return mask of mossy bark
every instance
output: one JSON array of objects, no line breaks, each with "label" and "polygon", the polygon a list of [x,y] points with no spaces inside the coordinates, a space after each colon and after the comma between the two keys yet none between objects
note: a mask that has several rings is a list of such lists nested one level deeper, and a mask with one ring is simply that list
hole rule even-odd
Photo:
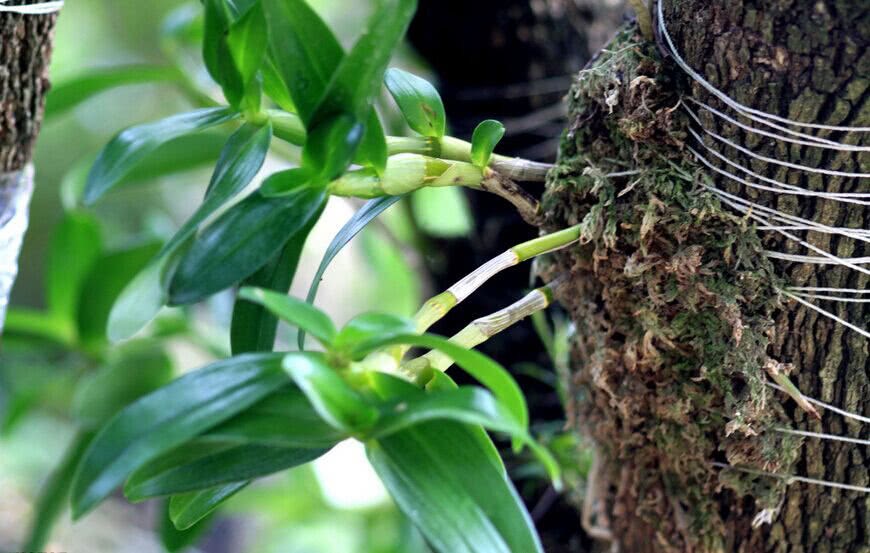
[{"label": "mossy bark", "polygon": [[[784,284],[867,289],[867,276],[844,268],[770,261],[764,250],[812,254],[772,233],[761,233],[699,186],[703,181],[776,209],[835,226],[869,228],[866,206],[749,191],[705,171],[686,151],[688,120],[677,102],[686,93],[721,110],[723,105],[628,29],[581,74],[570,95],[570,125],[544,199],[550,229],[585,222],[585,244],[555,257],[545,274],[573,273],[573,285],[561,294],[576,323],[571,423],[595,440],[601,461],[586,503],[587,521],[628,551],[865,552],[870,546],[870,500],[866,494],[718,470],[711,461],[864,486],[870,484],[870,461],[863,446],[810,439],[801,441],[770,430],[776,425],[867,438],[868,429],[829,412],[816,422],[787,398],[761,385],[767,360],[795,364],[792,379],[805,394],[867,416],[870,409],[867,339],[777,293]],[[858,2],[819,1],[683,0],[665,2],[665,20],[682,57],[714,85],[744,105],[797,120],[845,126],[869,126],[870,24],[867,7]],[[703,125],[761,154],[806,165],[853,172],[870,170],[868,155],[790,145],[764,139],[703,114]],[[866,180],[821,176],[755,161],[709,141],[706,145],[762,175],[817,191],[868,192]],[[844,257],[867,256],[860,242],[811,232],[809,242]],[[824,304],[825,308],[860,325],[868,323],[867,304]],[[752,519],[765,508],[773,522],[753,529]],[[858,144],[860,134],[827,133],[830,138]]]}]

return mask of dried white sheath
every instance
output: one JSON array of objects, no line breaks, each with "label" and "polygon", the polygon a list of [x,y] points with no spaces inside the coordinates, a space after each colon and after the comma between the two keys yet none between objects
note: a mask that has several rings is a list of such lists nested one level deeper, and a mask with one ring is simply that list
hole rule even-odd
[{"label": "dried white sheath", "polygon": [[5,173],[0,173],[0,335],[2,333],[10,292],[18,270],[18,258],[28,222],[28,210],[33,188],[33,165],[28,165],[23,170]]}]

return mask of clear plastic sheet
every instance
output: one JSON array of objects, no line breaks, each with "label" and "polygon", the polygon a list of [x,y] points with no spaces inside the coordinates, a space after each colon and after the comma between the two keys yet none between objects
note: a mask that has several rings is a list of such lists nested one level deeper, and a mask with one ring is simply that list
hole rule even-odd
[{"label": "clear plastic sheet", "polygon": [[18,259],[23,239],[28,223],[28,210],[33,188],[33,167],[29,164],[25,169],[16,172],[0,173],[0,334],[2,334],[3,326],[10,293],[18,270]]}]

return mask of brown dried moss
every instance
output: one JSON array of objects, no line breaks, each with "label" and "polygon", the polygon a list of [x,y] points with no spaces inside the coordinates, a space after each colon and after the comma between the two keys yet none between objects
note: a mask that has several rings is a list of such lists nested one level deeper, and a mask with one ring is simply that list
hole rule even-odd
[{"label": "brown dried moss", "polygon": [[[625,29],[578,78],[569,96],[570,125],[561,143],[559,163],[552,172],[543,201],[547,230],[584,223],[584,244],[555,256],[542,272],[546,276],[572,271],[571,286],[563,287],[560,297],[578,328],[573,353],[571,423],[595,440],[602,458],[605,512],[627,515],[614,518],[616,524],[644,525],[658,544],[630,544],[631,536],[645,534],[632,527],[611,529],[628,551],[714,551],[723,549],[721,505],[745,506],[747,495],[755,500],[754,509],[777,509],[785,488],[780,480],[715,469],[712,460],[768,471],[789,472],[798,452],[798,439],[768,431],[783,415],[763,383],[763,367],[773,326],[771,315],[778,304],[775,275],[751,224],[727,211],[699,185],[705,177],[683,146],[686,122],[678,111],[674,70],[662,64],[652,45],[639,43],[632,29]],[[733,501],[718,501],[726,493]]]}]

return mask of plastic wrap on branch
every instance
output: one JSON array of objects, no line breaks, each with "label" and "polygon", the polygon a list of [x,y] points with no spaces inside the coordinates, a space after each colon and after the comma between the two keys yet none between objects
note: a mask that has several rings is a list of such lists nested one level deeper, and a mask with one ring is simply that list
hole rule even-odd
[{"label": "plastic wrap on branch", "polygon": [[28,223],[28,209],[33,187],[33,167],[29,165],[24,170],[7,173],[0,173],[0,333],[2,333],[6,310],[11,290],[18,268],[18,258],[22,242]]}]

